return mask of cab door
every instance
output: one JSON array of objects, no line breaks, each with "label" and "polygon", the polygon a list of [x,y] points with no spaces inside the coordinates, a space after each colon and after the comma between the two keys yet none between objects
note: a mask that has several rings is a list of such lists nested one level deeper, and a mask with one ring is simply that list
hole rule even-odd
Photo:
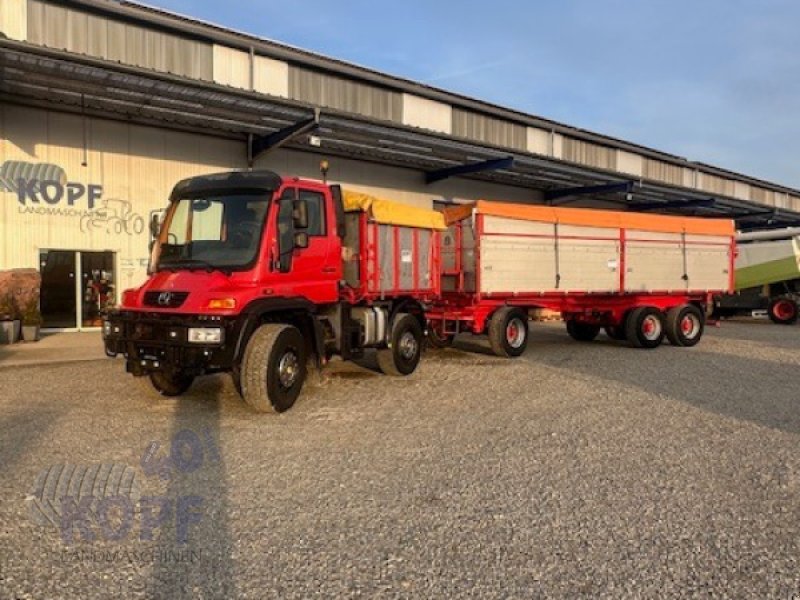
[{"label": "cab door", "polygon": [[[336,302],[339,298],[339,283],[342,276],[341,243],[336,233],[336,226],[329,195],[325,187],[314,188],[301,186],[288,186],[280,193],[277,210],[272,213],[276,227],[279,259],[274,266],[277,285],[274,294],[289,297],[302,297],[319,304]],[[295,200],[304,200],[308,209],[308,227],[304,229],[294,229],[293,210]],[[308,234],[308,244],[306,248],[292,247],[295,235],[301,232]],[[279,268],[282,261],[284,268]]]}]

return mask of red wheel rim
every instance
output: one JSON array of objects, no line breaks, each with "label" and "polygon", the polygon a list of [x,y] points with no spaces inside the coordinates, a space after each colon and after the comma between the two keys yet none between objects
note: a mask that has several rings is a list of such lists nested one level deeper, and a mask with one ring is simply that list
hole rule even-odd
[{"label": "red wheel rim", "polygon": [[796,306],[794,303],[788,300],[780,300],[773,305],[773,313],[779,320],[787,320],[792,318],[795,314]]},{"label": "red wheel rim", "polygon": [[641,332],[645,339],[652,341],[658,339],[662,331],[662,327],[660,319],[655,315],[651,314],[644,318],[641,324]]},{"label": "red wheel rim", "polygon": [[687,314],[681,319],[680,326],[681,332],[686,339],[694,339],[698,334],[700,330],[700,320],[693,314]]}]

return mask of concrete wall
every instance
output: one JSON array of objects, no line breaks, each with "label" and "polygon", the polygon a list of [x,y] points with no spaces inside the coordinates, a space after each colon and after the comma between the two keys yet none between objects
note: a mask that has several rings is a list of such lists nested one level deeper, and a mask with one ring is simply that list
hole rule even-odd
[{"label": "concrete wall", "polygon": [[[27,267],[38,268],[39,250],[49,249],[114,251],[117,255],[117,290],[139,284],[146,275],[149,236],[147,226],[151,213],[162,209],[174,184],[185,177],[222,170],[247,168],[245,142],[99,119],[83,119],[79,116],[0,103],[0,269]],[[460,179],[447,180],[426,187],[421,172],[330,157],[329,180],[353,189],[427,208],[437,199],[461,201],[489,198],[528,202],[541,199],[541,195],[534,191]],[[285,150],[279,150],[258,160],[256,167],[273,169],[281,174],[320,179],[319,164],[324,155]],[[25,192],[21,203],[14,173],[35,168],[47,173],[45,177],[56,182],[43,190],[33,190],[38,202]],[[90,211],[88,194],[89,185],[103,188]],[[78,195],[81,186],[88,191]],[[88,143],[83,148],[84,132]],[[75,196],[70,203],[70,188]]]}]

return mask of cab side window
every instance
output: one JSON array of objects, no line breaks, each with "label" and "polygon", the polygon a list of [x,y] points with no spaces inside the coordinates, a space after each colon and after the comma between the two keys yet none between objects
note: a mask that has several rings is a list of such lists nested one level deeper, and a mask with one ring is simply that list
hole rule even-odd
[{"label": "cab side window", "polygon": [[309,236],[326,236],[326,229],[325,198],[321,193],[304,190],[300,190],[299,194],[299,198],[306,201],[308,209],[308,221],[309,225],[307,232]]},{"label": "cab side window", "polygon": [[279,246],[282,254],[287,248],[291,248],[293,243],[292,234],[292,216],[293,210],[292,203],[295,197],[295,189],[289,188],[284,191],[279,200],[278,225]]}]

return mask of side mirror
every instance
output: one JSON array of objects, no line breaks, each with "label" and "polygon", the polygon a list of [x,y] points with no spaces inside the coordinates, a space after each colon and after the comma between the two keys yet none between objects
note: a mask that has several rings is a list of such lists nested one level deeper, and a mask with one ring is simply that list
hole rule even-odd
[{"label": "side mirror", "polygon": [[309,246],[309,235],[305,232],[296,232],[294,235],[294,248],[304,249]]},{"label": "side mirror", "polygon": [[151,215],[149,227],[152,238],[158,238],[160,230],[160,223],[159,214],[155,213]]},{"label": "side mirror", "polygon": [[306,199],[298,199],[293,201],[293,209],[292,214],[294,229],[307,229],[309,225],[308,212],[308,205]]}]

